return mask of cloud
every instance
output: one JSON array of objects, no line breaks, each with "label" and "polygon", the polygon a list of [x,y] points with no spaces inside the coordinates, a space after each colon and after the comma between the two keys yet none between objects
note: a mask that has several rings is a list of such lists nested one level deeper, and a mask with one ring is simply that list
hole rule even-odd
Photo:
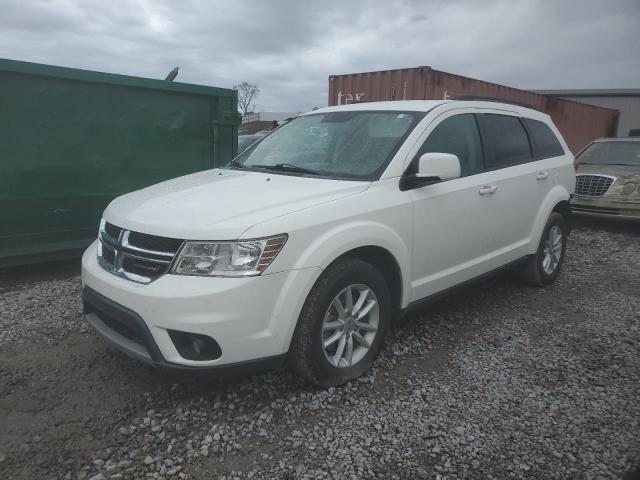
[{"label": "cloud", "polygon": [[608,3],[592,0],[569,2],[524,0],[446,1],[404,1],[396,2],[350,1],[303,2],[294,0],[254,1],[216,1],[194,0],[170,1],[134,0],[32,1],[0,0],[0,57],[162,79],[176,65],[181,66],[178,81],[228,87],[245,80],[257,83],[262,90],[257,104],[264,110],[302,111],[327,104],[328,75],[425,65],[441,70],[522,88],[639,88],[640,67],[640,4],[633,0]]}]

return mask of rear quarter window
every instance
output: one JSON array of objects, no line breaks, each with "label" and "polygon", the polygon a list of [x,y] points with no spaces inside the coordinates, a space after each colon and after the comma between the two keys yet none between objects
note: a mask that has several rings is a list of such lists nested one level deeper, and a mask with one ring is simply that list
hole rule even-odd
[{"label": "rear quarter window", "polygon": [[534,155],[537,158],[546,158],[564,155],[564,151],[558,139],[549,126],[543,122],[526,118],[522,118],[529,131],[531,139]]}]

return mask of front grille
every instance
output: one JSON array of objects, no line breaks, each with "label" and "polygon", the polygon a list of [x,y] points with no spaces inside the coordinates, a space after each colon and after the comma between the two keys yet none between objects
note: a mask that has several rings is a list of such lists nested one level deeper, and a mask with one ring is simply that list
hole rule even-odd
[{"label": "front grille", "polygon": [[97,312],[98,318],[110,328],[126,338],[144,347],[146,347],[144,336],[140,333],[134,325],[130,324],[123,320],[112,316],[104,312]]},{"label": "front grille", "polygon": [[576,183],[575,194],[579,196],[597,197],[601,197],[605,195],[615,181],[615,177],[600,175],[580,174],[576,176]]},{"label": "front grille", "polygon": [[87,315],[91,314],[95,315],[100,322],[110,330],[142,347],[146,352],[149,358],[155,361],[162,361],[163,358],[158,349],[149,330],[144,321],[138,314],[122,306],[103,296],[85,285],[82,293],[83,303],[83,310],[85,317],[89,320]]},{"label": "front grille", "polygon": [[143,259],[143,258],[124,256],[122,263],[122,268],[127,272],[140,276],[155,277],[166,272],[166,265],[161,263],[154,259]]},{"label": "front grille", "polygon": [[113,266],[115,266],[115,250],[112,248],[108,246],[103,243],[102,248],[102,257],[104,261]]},{"label": "front grille", "polygon": [[129,243],[138,247],[156,251],[176,252],[180,247],[182,243],[182,240],[164,237],[155,236],[131,231],[129,235]]},{"label": "front grille", "polygon": [[120,234],[123,230],[121,228],[116,226],[109,223],[104,223],[104,229],[102,229],[102,234],[110,244],[117,244],[120,238]]},{"label": "front grille", "polygon": [[111,224],[103,220],[100,227],[98,253],[98,261],[102,268],[114,274],[132,281],[143,283],[149,283],[167,273],[175,256],[182,244],[183,240],[151,235],[124,229]]},{"label": "front grille", "polygon": [[119,239],[119,236],[122,230],[122,228],[118,227],[107,222],[105,222],[104,231],[110,238],[116,241]]}]

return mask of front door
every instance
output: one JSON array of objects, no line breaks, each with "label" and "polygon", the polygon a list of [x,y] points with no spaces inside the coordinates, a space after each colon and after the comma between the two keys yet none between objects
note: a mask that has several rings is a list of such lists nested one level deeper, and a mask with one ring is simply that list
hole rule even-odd
[{"label": "front door", "polygon": [[491,269],[491,243],[498,221],[494,209],[493,172],[483,172],[483,153],[477,121],[473,113],[457,113],[449,112],[437,118],[427,130],[426,138],[415,154],[409,168],[417,169],[417,159],[424,153],[435,152],[456,154],[461,162],[461,178],[442,182],[410,190],[413,206],[414,239],[413,243],[412,286],[412,301],[418,300],[480,275]]}]

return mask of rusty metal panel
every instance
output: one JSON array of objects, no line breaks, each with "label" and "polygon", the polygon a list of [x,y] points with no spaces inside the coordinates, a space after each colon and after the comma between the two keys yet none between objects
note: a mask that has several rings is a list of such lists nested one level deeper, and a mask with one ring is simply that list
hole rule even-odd
[{"label": "rusty metal panel", "polygon": [[593,140],[597,138],[615,135],[618,116],[618,111],[513,88],[432,69],[428,66],[412,68],[341,75],[333,75],[329,77],[329,105],[345,104],[351,102],[440,99],[461,95],[467,95],[491,97],[529,105],[550,115],[567,142],[572,151],[576,153]]}]

